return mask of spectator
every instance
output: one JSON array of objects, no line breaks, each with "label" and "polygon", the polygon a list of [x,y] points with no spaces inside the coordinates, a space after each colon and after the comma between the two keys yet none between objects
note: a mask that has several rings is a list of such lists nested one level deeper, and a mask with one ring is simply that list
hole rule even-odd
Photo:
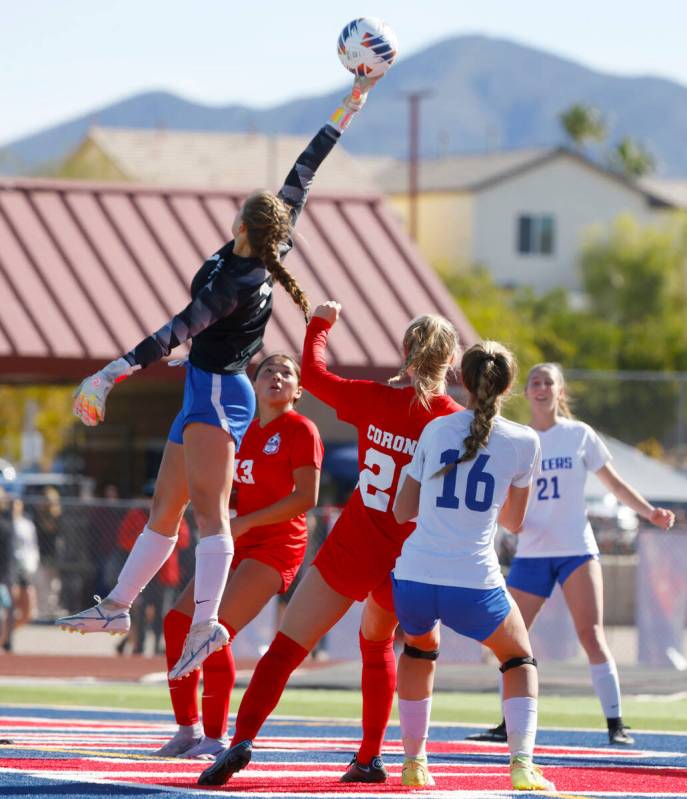
[{"label": "spectator", "polygon": [[12,592],[15,608],[14,627],[15,629],[36,617],[36,595],[34,582],[40,561],[40,555],[36,525],[24,514],[24,502],[16,497],[12,502],[11,518],[14,537],[14,554],[16,561],[16,567],[15,578]]},{"label": "spectator", "polygon": [[38,613],[41,618],[50,617],[55,618],[61,614],[58,604],[61,586],[57,565],[59,551],[61,544],[61,521],[63,512],[59,491],[53,486],[45,486],[43,490],[43,501],[39,499],[33,507],[33,518],[36,528],[40,560],[35,583],[37,598]]},{"label": "spectator", "polygon": [[14,606],[11,591],[14,580],[15,563],[14,548],[14,535],[9,508],[9,503],[4,489],[0,486],[0,645],[6,651],[12,651],[12,639]]}]

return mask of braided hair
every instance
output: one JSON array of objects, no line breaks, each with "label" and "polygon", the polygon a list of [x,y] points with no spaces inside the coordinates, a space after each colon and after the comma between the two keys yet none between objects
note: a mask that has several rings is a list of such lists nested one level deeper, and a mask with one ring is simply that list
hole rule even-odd
[{"label": "braided hair", "polygon": [[441,476],[449,472],[459,464],[473,459],[479,449],[487,444],[493,425],[493,420],[500,409],[502,395],[509,389],[517,374],[517,366],[514,356],[507,348],[495,341],[484,341],[469,348],[463,356],[461,364],[461,374],[463,383],[473,398],[474,417],[470,425],[469,433],[463,442],[464,450],[457,460],[448,464],[438,471],[433,476]]},{"label": "braided hair", "polygon": [[565,417],[572,420],[574,417],[570,407],[569,399],[567,392],[566,383],[562,368],[558,363],[552,362],[546,362],[535,364],[529,371],[525,386],[529,385],[530,380],[535,373],[539,371],[545,371],[550,372],[557,386],[563,390],[559,395],[557,399],[557,410],[556,415]]},{"label": "braided hair", "polygon": [[430,410],[431,398],[444,392],[446,376],[458,347],[458,339],[454,326],[441,315],[427,314],[418,317],[411,322],[406,331],[403,339],[404,361],[397,374],[389,380],[389,383],[399,382],[412,372],[417,401],[426,409]]},{"label": "braided hair", "polygon": [[248,242],[253,252],[263,263],[274,279],[279,282],[303,312],[306,322],[309,320],[310,304],[306,295],[288,269],[283,265],[280,255],[280,246],[288,241],[291,229],[289,212],[284,203],[272,193],[265,191],[260,191],[252,194],[246,199],[242,207],[241,220],[245,225]]}]

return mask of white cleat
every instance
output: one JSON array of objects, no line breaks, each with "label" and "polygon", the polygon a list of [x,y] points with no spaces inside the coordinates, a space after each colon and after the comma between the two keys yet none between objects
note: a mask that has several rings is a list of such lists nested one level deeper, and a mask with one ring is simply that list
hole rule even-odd
[{"label": "white cleat", "polygon": [[101,600],[97,594],[94,598],[98,604],[79,613],[55,619],[55,624],[64,630],[71,632],[78,632],[82,634],[100,632],[110,633],[112,635],[125,634],[129,632],[131,622],[129,609],[114,603],[107,599]]},{"label": "white cleat", "polygon": [[216,739],[205,736],[203,736],[197,744],[183,753],[179,757],[203,760],[213,760],[227,748],[229,742],[225,739]]},{"label": "white cleat", "polygon": [[183,650],[179,660],[169,673],[169,679],[174,680],[186,677],[194,670],[199,669],[205,659],[228,644],[230,639],[229,633],[224,626],[216,622],[207,622],[198,624],[192,626],[186,638]]},{"label": "white cleat", "polygon": [[178,730],[172,738],[158,750],[154,752],[154,756],[163,757],[183,757],[187,751],[195,747],[198,743],[202,741],[203,737],[200,731],[200,727],[185,727]]}]

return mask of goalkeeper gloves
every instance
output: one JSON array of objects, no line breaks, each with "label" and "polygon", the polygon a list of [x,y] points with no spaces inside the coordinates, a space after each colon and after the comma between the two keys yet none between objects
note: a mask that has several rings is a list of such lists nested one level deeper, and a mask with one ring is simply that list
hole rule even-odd
[{"label": "goalkeeper gloves", "polygon": [[141,366],[132,366],[125,358],[121,357],[108,364],[102,369],[84,380],[74,394],[73,412],[86,426],[94,426],[104,420],[106,399],[115,382],[127,377]]}]

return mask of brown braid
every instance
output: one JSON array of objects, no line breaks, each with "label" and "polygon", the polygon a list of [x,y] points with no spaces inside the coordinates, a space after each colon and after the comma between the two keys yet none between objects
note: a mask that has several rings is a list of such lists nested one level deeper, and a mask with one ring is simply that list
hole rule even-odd
[{"label": "brown braid", "polygon": [[405,359],[397,375],[390,379],[390,383],[398,382],[407,376],[411,369],[417,401],[429,411],[432,398],[444,392],[446,375],[458,347],[457,333],[449,321],[438,315],[428,314],[416,318],[411,322],[404,335],[403,344]]},{"label": "brown braid", "polygon": [[529,385],[530,380],[536,371],[545,371],[550,372],[555,384],[564,390],[558,398],[557,404],[556,416],[562,416],[569,419],[575,418],[571,410],[569,397],[567,393],[567,386],[562,368],[558,363],[552,362],[545,362],[534,365],[529,371],[525,386]]},{"label": "brown braid", "polygon": [[517,365],[512,353],[499,343],[491,340],[470,347],[464,354],[461,365],[461,372],[463,383],[473,399],[474,415],[468,435],[463,442],[464,451],[458,459],[439,470],[433,476],[442,476],[449,472],[459,464],[473,459],[480,448],[486,446],[493,426],[493,420],[500,408],[502,395],[508,390],[515,378],[517,371]]},{"label": "brown braid", "polygon": [[310,304],[305,294],[292,274],[283,264],[280,257],[280,246],[288,240],[290,233],[290,218],[287,208],[281,200],[269,192],[261,191],[250,195],[243,204],[241,220],[245,225],[249,244],[253,252],[263,263],[274,279],[279,282],[303,312],[306,322],[309,320]]}]

